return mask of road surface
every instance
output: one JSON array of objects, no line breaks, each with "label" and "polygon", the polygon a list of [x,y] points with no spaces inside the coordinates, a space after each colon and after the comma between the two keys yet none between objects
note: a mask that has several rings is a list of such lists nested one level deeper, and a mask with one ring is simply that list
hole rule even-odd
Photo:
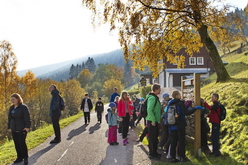
[{"label": "road surface", "polygon": [[122,145],[122,138],[118,133],[117,137],[120,144],[117,146],[110,146],[107,142],[107,134],[108,126],[105,120],[105,115],[107,107],[105,108],[105,112],[103,115],[103,121],[101,125],[97,123],[96,115],[93,111],[91,114],[91,122],[88,126],[84,125],[84,119],[83,117],[72,123],[63,129],[61,130],[62,138],[61,143],[57,144],[48,144],[54,137],[54,136],[48,138],[46,141],[30,151],[29,152],[29,161],[31,165],[100,165],[110,165],[114,164],[121,165],[133,165],[131,164],[140,165],[152,164],[156,163],[147,158],[148,147],[136,142],[137,136],[135,130],[130,129],[128,139],[129,137],[129,143],[126,147]]}]

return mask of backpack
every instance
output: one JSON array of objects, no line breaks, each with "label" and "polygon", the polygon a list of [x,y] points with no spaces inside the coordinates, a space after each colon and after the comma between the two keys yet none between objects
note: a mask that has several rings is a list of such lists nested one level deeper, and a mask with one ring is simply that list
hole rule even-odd
[{"label": "backpack", "polygon": [[[108,124],[108,112],[105,116],[106,123]],[[111,112],[111,116],[112,118],[112,114]]]},{"label": "backpack", "polygon": [[174,105],[170,105],[164,115],[164,124],[167,125],[176,125],[178,121],[178,116],[179,114],[176,107],[176,104],[172,104]]},{"label": "backpack", "polygon": [[60,110],[64,110],[65,108],[65,103],[63,98],[59,95],[59,100],[60,98],[59,105]]},{"label": "backpack", "polygon": [[[147,97],[144,102],[142,107],[141,108],[141,116],[145,118],[146,118],[148,114],[147,110],[148,106],[147,107],[148,99]],[[158,99],[156,96],[157,99],[154,105],[154,107],[157,105]]]},{"label": "backpack", "polygon": [[220,110],[220,114],[218,114],[216,109],[216,112],[218,115],[220,120],[221,121],[225,120],[227,114],[226,109],[223,104],[222,105],[219,101],[218,103]]}]

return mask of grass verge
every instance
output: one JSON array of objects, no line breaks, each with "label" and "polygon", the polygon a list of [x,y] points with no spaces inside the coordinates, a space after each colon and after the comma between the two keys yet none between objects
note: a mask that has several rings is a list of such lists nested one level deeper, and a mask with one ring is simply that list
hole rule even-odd
[{"label": "grass verge", "polygon": [[[219,157],[214,157],[206,155],[203,153],[202,152],[202,157],[196,158],[194,155],[194,150],[193,145],[189,144],[187,144],[186,149],[186,156],[192,161],[190,162],[178,163],[176,164],[187,165],[229,165],[227,164],[234,165],[244,165],[244,163],[239,162],[233,158],[228,155],[229,154],[224,154],[223,156]],[[141,135],[144,128],[145,128],[144,125],[139,125],[136,127],[137,132],[139,136]],[[166,161],[160,161],[155,162],[155,165],[167,165],[171,164],[167,158]],[[145,145],[148,145],[148,141],[146,137],[145,137],[142,143]],[[161,155],[164,156],[166,155]],[[162,159],[164,160],[164,158]]]},{"label": "grass verge", "polygon": [[[41,128],[34,131],[28,133],[26,141],[27,141],[28,149],[30,149],[34,148],[43,142],[49,137],[53,135],[54,133],[52,125],[46,125]],[[16,158],[16,154],[13,141],[11,140],[9,141],[8,141],[0,147],[0,165],[2,165],[10,163]],[[81,111],[79,114],[60,120],[60,123],[61,129],[65,127],[71,123],[83,116],[83,114]]]}]

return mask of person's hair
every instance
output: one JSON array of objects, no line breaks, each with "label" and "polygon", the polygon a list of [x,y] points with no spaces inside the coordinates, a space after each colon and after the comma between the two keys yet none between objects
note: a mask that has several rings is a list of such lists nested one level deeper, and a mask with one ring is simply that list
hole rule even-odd
[{"label": "person's hair", "polygon": [[112,88],[115,90],[118,90],[118,88],[116,87]]},{"label": "person's hair", "polygon": [[57,88],[57,86],[53,84],[50,86],[53,86],[56,90]]},{"label": "person's hair", "polygon": [[21,96],[19,95],[21,94],[15,93],[10,96],[13,97],[17,99],[18,100],[18,104],[24,103],[23,102],[23,100]]},{"label": "person's hair", "polygon": [[177,95],[180,95],[180,92],[178,90],[174,90],[176,91],[173,91],[172,96],[174,98],[176,98]]},{"label": "person's hair", "polygon": [[97,98],[100,100],[101,100],[101,97]]},{"label": "person's hair", "polygon": [[121,98],[118,96],[116,96],[114,102],[117,102],[117,99]]},{"label": "person's hair", "polygon": [[162,87],[158,84],[156,83],[152,85],[152,91],[154,92]]},{"label": "person's hair", "polygon": [[124,95],[127,95],[128,97],[128,93],[124,91],[125,92],[122,92],[121,96],[121,100],[124,100]]},{"label": "person's hair", "polygon": [[85,96],[90,96],[87,94],[85,94]]},{"label": "person's hair", "polygon": [[219,94],[217,93],[212,93],[213,96],[217,97],[218,100],[219,98]]}]

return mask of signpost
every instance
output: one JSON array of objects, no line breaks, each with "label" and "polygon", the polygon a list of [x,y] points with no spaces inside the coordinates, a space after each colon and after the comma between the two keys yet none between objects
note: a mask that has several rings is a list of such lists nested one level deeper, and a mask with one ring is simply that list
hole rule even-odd
[{"label": "signpost", "polygon": [[144,86],[142,87],[146,86],[147,80],[144,78],[143,77],[140,81],[141,86]]},{"label": "signpost", "polygon": [[[187,79],[184,77],[182,77],[182,88],[181,86],[182,95],[184,98],[187,97],[187,94],[193,91],[194,95],[194,106],[200,106],[200,74],[195,73],[194,76],[195,77],[191,79]],[[197,156],[201,156],[201,111],[197,110],[194,114],[194,138],[186,137],[189,138],[194,144],[194,155]]]}]

